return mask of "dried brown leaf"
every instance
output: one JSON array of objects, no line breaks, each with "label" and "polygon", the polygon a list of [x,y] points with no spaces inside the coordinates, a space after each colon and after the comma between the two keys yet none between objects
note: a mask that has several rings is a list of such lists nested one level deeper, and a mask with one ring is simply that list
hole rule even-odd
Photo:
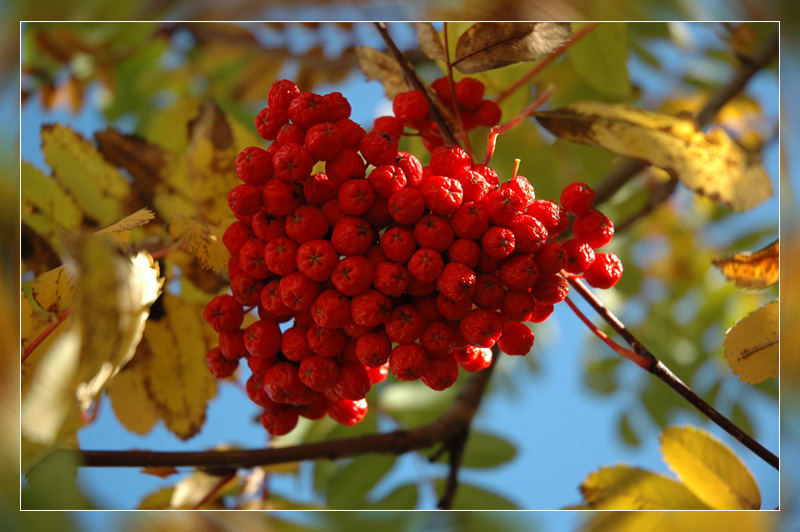
[{"label": "dried brown leaf", "polygon": [[456,46],[454,67],[467,74],[488,70],[523,61],[531,61],[541,58],[556,49],[570,37],[571,28],[569,23],[526,22],[480,22],[473,25],[462,34]]},{"label": "dried brown leaf", "polygon": [[380,81],[388,98],[393,99],[397,94],[409,90],[402,68],[393,57],[368,46],[361,46],[356,49],[357,60],[360,67],[367,79]]},{"label": "dried brown leaf", "polygon": [[423,53],[430,59],[436,61],[438,60],[443,61],[447,60],[444,47],[441,40],[432,23],[428,22],[417,22],[413,24],[417,30],[419,46]]},{"label": "dried brown leaf", "polygon": [[775,241],[756,252],[741,252],[729,257],[725,257],[713,260],[713,264],[719,268],[728,279],[734,281],[736,285],[743,288],[758,289],[765,288],[779,281],[779,240]]}]

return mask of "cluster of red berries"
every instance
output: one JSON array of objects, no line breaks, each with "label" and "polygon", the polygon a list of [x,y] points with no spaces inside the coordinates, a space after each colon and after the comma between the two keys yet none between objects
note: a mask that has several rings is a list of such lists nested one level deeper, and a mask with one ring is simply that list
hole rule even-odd
[{"label": "cluster of red berries", "polygon": [[[439,100],[452,112],[456,112],[455,106],[456,102],[464,129],[469,131],[480,125],[490,127],[499,123],[501,116],[501,110],[495,101],[484,98],[485,86],[481,81],[471,78],[464,78],[453,85],[453,91],[447,76],[435,80],[431,86]],[[422,137],[423,143],[429,151],[445,144],[437,127],[429,118],[429,102],[424,93],[418,89],[396,95],[393,104],[393,110],[395,117],[401,120],[407,127],[418,130]],[[455,102],[452,96],[455,92]]]},{"label": "cluster of red berries", "polygon": [[[411,154],[397,151],[406,124],[424,121],[420,108],[428,109],[413,91],[398,95],[393,105],[397,115],[377,118],[369,134],[349,118],[351,106],[339,92],[322,95],[301,91],[290,80],[275,81],[268,94],[268,105],[255,119],[261,137],[272,142],[268,148],[248,147],[236,157],[236,171],[243,183],[231,190],[227,200],[237,220],[224,231],[223,242],[232,255],[228,267],[232,294],[212,298],[203,316],[219,335],[219,344],[205,356],[214,377],[230,377],[243,357],[252,372],[246,387],[249,397],[264,409],[260,420],[267,431],[278,436],[292,430],[300,415],[314,420],[327,415],[346,426],[359,422],[367,412],[366,393],[391,372],[399,380],[421,379],[430,389],[443,390],[456,382],[460,368],[472,372],[488,368],[495,343],[506,354],[523,355],[531,350],[535,337],[524,321],[543,322],[569,291],[564,274],[583,275],[592,286],[607,288],[617,283],[623,268],[614,254],[594,252],[611,240],[614,224],[593,206],[594,192],[585,184],[573,183],[563,190],[560,204],[535,198],[533,186],[521,175],[501,185],[497,174],[485,164],[475,164],[460,146],[434,146],[427,167]],[[573,239],[555,241],[571,221],[567,213],[573,214]],[[255,308],[260,319],[242,329],[244,315]],[[457,99],[476,98],[472,92],[456,85]],[[312,172],[322,160],[325,171]]]}]

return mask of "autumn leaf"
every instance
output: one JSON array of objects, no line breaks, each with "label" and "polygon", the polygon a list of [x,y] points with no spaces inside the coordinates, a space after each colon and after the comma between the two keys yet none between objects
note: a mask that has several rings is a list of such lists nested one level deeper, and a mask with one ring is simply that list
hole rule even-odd
[{"label": "autumn leaf", "polygon": [[523,61],[531,61],[541,58],[556,49],[570,37],[570,23],[529,22],[479,22],[468,28],[460,37],[456,45],[454,67],[463,73],[470,74],[500,67]]},{"label": "autumn leaf", "polygon": [[712,512],[681,511],[663,512],[593,512],[591,519],[580,528],[581,532],[632,532],[655,531],[707,532],[711,530],[722,530],[730,532],[765,532],[777,530],[777,518],[764,512],[716,511]]},{"label": "autumn leaf", "polygon": [[113,242],[121,246],[129,244],[131,230],[142,226],[150,222],[155,218],[155,214],[149,208],[143,208],[111,225],[96,232],[95,234],[108,237]]},{"label": "autumn leaf", "polygon": [[728,279],[734,281],[736,285],[743,288],[758,289],[765,288],[779,281],[779,239],[755,252],[741,252],[729,257],[720,258],[712,261]]},{"label": "autumn leaf", "polygon": [[75,291],[74,274],[63,266],[59,267],[44,273],[35,279],[32,286],[32,295],[35,302],[44,310],[48,312],[55,313],[68,307],[71,303]]},{"label": "autumn leaf", "polygon": [[119,423],[132,432],[142,435],[147,434],[155,425],[159,419],[159,413],[154,403],[150,399],[146,377],[143,371],[146,367],[142,356],[137,356],[141,351],[141,346],[132,360],[108,383],[107,392],[111,406]]},{"label": "autumn leaf", "polygon": [[660,438],[662,455],[670,468],[692,492],[712,508],[719,509],[758,509],[761,504],[760,492],[756,483],[748,469],[728,447],[704,431],[690,426],[684,427],[671,427],[664,430]]},{"label": "autumn leaf", "polygon": [[209,475],[200,471],[195,471],[177,483],[169,501],[168,509],[192,509],[202,503],[203,507],[213,507],[214,502],[224,495],[228,491],[240,485],[242,481],[236,474],[231,477],[220,477],[213,475]]},{"label": "autumn leaf", "polygon": [[592,102],[581,102],[553,111],[535,112],[536,119],[553,134],[564,139],[603,148],[618,154],[641,159],[663,169],[697,193],[735,210],[749,209],[766,200],[772,193],[770,180],[760,163],[754,160],[721,129],[715,129],[707,134],[698,129],[694,121],[644,111],[623,105]]},{"label": "autumn leaf", "polygon": [[755,384],[778,376],[779,343],[778,328],[778,314],[779,306],[777,301],[773,301],[752,312],[738,321],[726,334],[724,344],[726,360],[734,373],[743,381]]},{"label": "autumn leaf", "polygon": [[356,51],[359,67],[368,80],[376,80],[382,83],[387,98],[392,99],[398,94],[409,90],[402,68],[393,57],[368,46],[359,46]]},{"label": "autumn leaf", "polygon": [[22,222],[48,241],[52,245],[57,245],[60,240],[60,232],[64,230],[74,230],[80,228],[83,224],[83,213],[74,200],[55,179],[47,177],[43,173],[28,162],[23,161],[21,165],[21,189],[22,197],[21,212]]},{"label": "autumn leaf", "polygon": [[189,250],[200,262],[206,268],[218,272],[222,271],[226,266],[230,256],[221,239],[221,235],[213,234],[208,226],[196,219],[188,219],[182,215],[178,216],[169,222],[168,231],[173,240],[183,239]]},{"label": "autumn leaf", "polygon": [[428,22],[415,22],[413,24],[417,31],[418,43],[421,50],[429,59],[436,61],[447,61],[443,44],[439,36],[432,23]]},{"label": "autumn leaf", "polygon": [[709,508],[681,483],[667,477],[641,469],[619,465],[611,467],[604,467],[588,475],[580,487],[584,499],[592,509],[615,510],[651,509],[707,509]]},{"label": "autumn leaf", "polygon": [[141,469],[141,473],[152,475],[160,478],[165,479],[174,474],[180,473],[175,467],[169,466],[149,466]]}]

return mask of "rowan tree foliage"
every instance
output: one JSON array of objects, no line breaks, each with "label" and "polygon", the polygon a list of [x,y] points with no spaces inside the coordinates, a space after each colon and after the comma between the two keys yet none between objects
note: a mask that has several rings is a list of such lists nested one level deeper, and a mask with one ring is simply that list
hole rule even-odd
[{"label": "rowan tree foliage", "polygon": [[[497,433],[477,428],[488,402],[502,396],[522,401],[556,357],[582,379],[585,391],[615,407],[615,425],[602,428],[624,441],[612,463],[597,461],[571,493],[563,493],[561,507],[600,509],[762,509],[762,489],[746,464],[763,461],[778,470],[777,450],[758,442],[777,430],[778,318],[778,219],[775,170],[777,131],[777,25],[769,23],[432,23],[238,23],[27,23],[22,26],[22,118],[42,121],[37,146],[22,144],[21,389],[23,508],[81,508],[96,505],[75,484],[75,469],[133,467],[164,479],[157,490],[127,506],[152,509],[410,509],[415,508],[494,509],[531,508],[548,479],[518,487],[516,499],[478,480],[518,462],[522,441],[538,421],[507,411],[509,430]],[[325,419],[303,419],[289,434],[245,442],[222,432],[207,450],[192,442],[210,421],[210,407],[225,386],[241,395],[241,408],[249,410],[247,363],[229,378],[214,379],[205,355],[220,342],[202,316],[208,300],[231,291],[225,230],[237,220],[229,207],[229,191],[240,184],[234,161],[247,146],[268,147],[254,120],[274,82],[286,77],[306,92],[344,92],[366,131],[397,95],[417,91],[403,113],[424,109],[425,127],[407,128],[398,147],[428,164],[432,138],[463,147],[475,163],[487,162],[503,182],[525,175],[538,197],[558,202],[563,188],[576,180],[595,189],[594,205],[615,222],[612,250],[625,266],[620,282],[607,291],[561,270],[569,294],[559,319],[530,325],[537,338],[530,354],[508,358],[495,347],[493,363],[481,372],[464,372],[445,392],[390,377],[370,389],[366,418],[350,427]],[[81,437],[98,420],[98,408],[130,433],[145,436],[161,425],[185,444],[180,450],[99,448]],[[447,101],[442,92],[471,77],[486,87],[482,99],[503,112],[496,127],[481,124],[480,114]],[[625,454],[657,442],[670,474],[660,464],[632,463]],[[636,517],[619,515],[591,520],[587,529],[637,528]],[[551,321],[567,336],[583,338],[579,352],[564,353],[553,338]],[[366,109],[357,96],[379,86],[385,95],[382,110]],[[294,490],[275,480],[293,477],[308,488]],[[258,319],[254,309],[244,316],[244,328]],[[97,121],[87,128],[78,117],[90,115]],[[564,235],[585,232],[577,222]]]}]

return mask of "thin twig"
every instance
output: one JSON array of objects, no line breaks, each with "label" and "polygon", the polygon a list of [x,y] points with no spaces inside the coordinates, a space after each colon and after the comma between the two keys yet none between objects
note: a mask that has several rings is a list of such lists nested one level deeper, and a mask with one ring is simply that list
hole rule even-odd
[{"label": "thin twig", "polygon": [[499,104],[507,98],[552,62],[559,57],[568,49],[590,32],[600,23],[598,22],[592,22],[583,27],[580,31],[576,32],[572,37],[563,44],[557,48],[549,55],[538,62],[532,69],[499,95],[495,101]]},{"label": "thin twig", "polygon": [[[755,74],[770,63],[778,54],[779,41],[777,34],[767,42],[754,56],[752,62],[742,64],[729,82],[719,88],[710,98],[694,118],[699,127],[704,127],[712,121],[721,108],[741,91]],[[607,200],[612,196],[623,186],[640,172],[649,166],[647,162],[639,160],[629,160],[613,171],[596,187],[595,203],[599,204]]]},{"label": "thin twig", "polygon": [[71,312],[71,307],[61,311],[53,321],[32,341],[24,349],[21,359],[21,363],[24,363],[28,356],[60,325],[64,322]]},{"label": "thin twig", "polygon": [[650,214],[657,207],[668,200],[677,188],[678,180],[675,178],[670,178],[668,181],[662,184],[648,196],[648,199],[642,207],[628,218],[615,227],[615,234],[619,234],[629,229],[634,223]]},{"label": "thin twig", "polygon": [[448,82],[451,95],[451,99],[458,124],[464,143],[464,147],[471,160],[474,161],[473,154],[468,134],[465,128],[461,110],[456,94],[454,81],[452,64],[450,60],[450,53],[448,35],[448,24],[444,21],[443,26],[444,43],[447,71]]},{"label": "thin twig", "polygon": [[374,22],[375,26],[383,39],[386,43],[389,50],[402,69],[408,83],[416,89],[420,90],[429,100],[433,120],[439,129],[444,139],[446,144],[459,145],[459,144],[450,128],[434,102],[430,100],[430,95],[414,70],[411,68],[401,52],[389,34],[385,23],[381,22]]},{"label": "thin twig", "polygon": [[219,480],[209,491],[192,509],[196,510],[200,508],[205,504],[221,490],[223,486],[229,482],[236,474],[236,470],[222,477]]},{"label": "thin twig", "polygon": [[494,153],[498,136],[517,126],[530,116],[542,105],[547,101],[554,91],[554,87],[552,84],[547,86],[545,90],[540,94],[534,102],[509,121],[503,124],[491,127],[487,140],[486,154],[484,159],[483,164],[488,165]]},{"label": "thin twig", "polygon": [[[446,442],[469,426],[480,404],[494,366],[494,362],[489,368],[473,375],[448,410],[434,422],[412,430],[405,430],[311,443],[287,447],[244,450],[171,451],[129,450],[73,450],[61,449],[54,452],[68,456],[84,467],[130,467],[169,466],[175,467],[200,466],[243,468],[298,461],[320,459],[331,460],[370,453],[389,454],[401,454],[411,451],[430,447],[440,442]],[[495,361],[500,355],[495,353]]]},{"label": "thin twig", "polygon": [[777,470],[779,466],[779,458],[763,446],[734,423],[715,409],[693,391],[673,373],[638,340],[612,312],[605,307],[602,303],[585,285],[579,278],[567,278],[572,286],[629,345],[636,353],[653,361],[647,370],[673,389],[700,412]]},{"label": "thin twig", "polygon": [[444,491],[437,505],[438,509],[451,509],[458,487],[458,475],[461,465],[465,446],[469,433],[469,425],[464,430],[457,434],[449,441],[447,446],[449,451],[449,472]]}]

